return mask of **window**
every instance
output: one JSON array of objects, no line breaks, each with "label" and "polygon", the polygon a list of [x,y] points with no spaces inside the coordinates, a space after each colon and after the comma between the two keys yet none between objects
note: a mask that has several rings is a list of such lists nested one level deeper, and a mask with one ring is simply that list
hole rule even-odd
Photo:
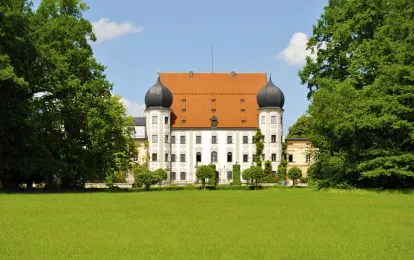
[{"label": "window", "polygon": [[183,113],[187,112],[186,111],[185,107],[184,109],[181,109],[182,114]]},{"label": "window", "polygon": [[306,146],[310,146],[310,143],[306,143]]},{"label": "window", "polygon": [[168,162],[168,154],[165,154],[165,162]]},{"label": "window", "polygon": [[152,135],[152,143],[159,143],[157,142],[158,140],[158,136],[156,135]]},{"label": "window", "polygon": [[293,145],[293,143],[288,143],[288,145]]},{"label": "window", "polygon": [[138,156],[135,156],[133,159],[134,162],[138,162],[139,160]]},{"label": "window", "polygon": [[165,135],[165,143],[168,143],[168,135]]},{"label": "window", "polygon": [[157,161],[157,153],[153,153],[152,156],[152,161]]},{"label": "window", "polygon": [[277,124],[277,120],[276,116],[271,116],[271,124]]},{"label": "window", "polygon": [[262,138],[262,142],[265,142],[266,138],[265,140],[265,135],[263,135]]},{"label": "window", "polygon": [[214,117],[213,116],[212,123],[212,127],[217,127],[217,119]]},{"label": "window", "polygon": [[265,154],[262,154],[262,161],[266,160],[265,159]]},{"label": "window", "polygon": [[311,162],[311,155],[310,154],[306,154],[306,162]]},{"label": "window", "polygon": [[272,135],[271,137],[271,141],[272,143],[276,143],[276,135]]},{"label": "window", "polygon": [[252,144],[255,144],[256,142],[255,138],[254,137],[253,135],[252,140]]},{"label": "window", "polygon": [[247,144],[248,142],[248,136],[243,136],[243,144]]},{"label": "window", "polygon": [[288,157],[288,162],[293,162],[293,154],[289,154]]},{"label": "window", "polygon": [[246,124],[246,120],[241,120],[242,125],[243,124]]},{"label": "window", "polygon": [[186,143],[185,136],[180,136],[180,142],[181,144],[185,144]]},{"label": "window", "polygon": [[201,144],[201,136],[196,136],[196,144]]},{"label": "window", "polygon": [[211,162],[217,162],[217,152],[212,152],[211,155]]},{"label": "window", "polygon": [[272,154],[271,157],[272,161],[275,162],[276,160],[276,154]]},{"label": "window", "polygon": [[183,124],[187,123],[186,122],[185,118],[184,120],[181,120],[182,125]]},{"label": "window", "polygon": [[245,113],[245,109],[241,109],[241,113]]},{"label": "window", "polygon": [[198,152],[196,154],[196,162],[201,162],[201,154],[202,153]]},{"label": "window", "polygon": [[214,103],[216,102],[216,99],[211,99],[211,102]]},{"label": "window", "polygon": [[158,120],[157,116],[152,116],[152,124],[157,124],[157,120]]},{"label": "window", "polygon": [[229,152],[227,154],[227,162],[232,162],[232,154],[233,153]]},{"label": "window", "polygon": [[245,99],[243,97],[241,100],[240,98],[240,103],[245,103]]},{"label": "window", "polygon": [[176,155],[175,154],[171,154],[171,162],[175,162],[176,160]]},{"label": "window", "polygon": [[232,136],[227,136],[227,142],[228,144],[232,144]]},{"label": "window", "polygon": [[227,171],[227,180],[230,180],[228,181],[232,180],[232,171]]},{"label": "window", "polygon": [[186,161],[186,157],[185,154],[180,154],[180,160],[181,162],[185,162]]},{"label": "window", "polygon": [[243,154],[243,162],[248,162],[248,155],[247,154]]},{"label": "window", "polygon": [[211,112],[214,113],[216,112],[216,109],[211,109]]},{"label": "window", "polygon": [[272,171],[271,173],[272,177],[275,177],[276,175],[276,171]]},{"label": "window", "polygon": [[186,99],[181,99],[182,104],[183,103],[186,103]]},{"label": "window", "polygon": [[176,172],[171,172],[170,179],[171,180],[176,180]]},{"label": "window", "polygon": [[261,124],[265,124],[265,116],[261,116]]},{"label": "window", "polygon": [[212,136],[212,144],[217,144],[217,136]]},{"label": "window", "polygon": [[185,172],[181,172],[180,175],[180,180],[186,180],[186,173]]},{"label": "window", "polygon": [[175,144],[176,140],[176,137],[175,136],[171,136],[171,143],[174,144]]}]

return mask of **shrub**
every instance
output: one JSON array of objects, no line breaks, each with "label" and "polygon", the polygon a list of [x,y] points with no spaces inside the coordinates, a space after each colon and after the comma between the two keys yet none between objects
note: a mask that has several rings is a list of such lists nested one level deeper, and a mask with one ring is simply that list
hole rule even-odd
[{"label": "shrub", "polygon": [[268,160],[266,161],[265,162],[264,175],[270,175],[272,171],[272,165],[270,160]]},{"label": "shrub", "polygon": [[251,167],[250,168],[250,178],[254,181],[256,188],[258,185],[258,181],[264,177],[264,173],[262,168],[259,166],[253,166]]},{"label": "shrub", "polygon": [[214,172],[211,178],[209,178],[209,184],[215,186],[217,185],[217,182],[216,177],[217,179],[216,165],[214,164],[209,164],[208,167],[212,168]]},{"label": "shrub", "polygon": [[297,167],[294,167],[290,169],[288,173],[288,177],[293,180],[293,185],[296,186],[297,179],[301,178],[302,177],[302,173],[301,169]]},{"label": "shrub", "polygon": [[250,168],[245,168],[247,169],[243,170],[242,174],[242,178],[248,182],[252,181],[251,180],[250,173]]},{"label": "shrub", "polygon": [[202,165],[198,167],[196,173],[197,178],[201,180],[202,181],[202,185],[205,189],[206,183],[206,179],[213,179],[213,175],[215,178],[215,168],[211,167],[210,165],[208,166]]},{"label": "shrub", "polygon": [[301,177],[300,180],[301,183],[308,183],[308,177]]},{"label": "shrub", "polygon": [[143,168],[138,168],[134,170],[135,183],[138,188],[142,187],[142,185],[145,185],[145,189],[148,190],[150,189],[151,185],[155,184],[161,181],[162,181],[162,176],[158,173],[152,173],[149,169]]},{"label": "shrub", "polygon": [[234,164],[233,167],[233,180],[232,185],[241,185],[240,174],[240,165],[238,164]]},{"label": "shrub", "polygon": [[265,175],[261,180],[262,183],[278,183],[280,178],[278,177],[280,176],[275,176],[267,175],[267,176]]},{"label": "shrub", "polygon": [[126,183],[125,174],[125,172],[119,171],[115,172],[114,175],[113,182],[116,183]]}]

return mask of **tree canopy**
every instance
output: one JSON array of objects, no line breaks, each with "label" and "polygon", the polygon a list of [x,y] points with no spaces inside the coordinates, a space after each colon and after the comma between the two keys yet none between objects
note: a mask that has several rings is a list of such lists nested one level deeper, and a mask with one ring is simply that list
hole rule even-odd
[{"label": "tree canopy", "polygon": [[81,0],[43,0],[36,11],[32,10],[31,2],[24,0],[4,0],[0,6],[0,80],[1,94],[0,111],[0,181],[12,186],[22,182],[45,181],[47,186],[59,181],[63,187],[81,185],[88,180],[104,180],[108,175],[112,176],[117,171],[125,171],[128,167],[133,154],[136,150],[128,128],[132,123],[132,119],[127,117],[125,109],[118,97],[111,94],[112,86],[107,80],[104,71],[104,67],[95,60],[89,41],[96,40],[91,23],[82,17],[82,13],[89,8]]},{"label": "tree canopy", "polygon": [[288,133],[287,137],[290,138],[308,138],[310,133],[310,123],[309,116],[305,115],[302,115],[302,116],[298,118],[296,122],[288,129]]},{"label": "tree canopy", "polygon": [[311,102],[309,109],[311,123],[310,138],[314,146],[319,148],[318,162],[311,169],[312,177],[318,180],[319,185],[332,186],[344,183],[355,186],[394,187],[414,186],[414,166],[414,2],[410,0],[330,0],[324,12],[313,29],[313,34],[308,43],[308,47],[317,54],[316,60],[308,57],[306,65],[299,73],[302,83],[307,85]]}]

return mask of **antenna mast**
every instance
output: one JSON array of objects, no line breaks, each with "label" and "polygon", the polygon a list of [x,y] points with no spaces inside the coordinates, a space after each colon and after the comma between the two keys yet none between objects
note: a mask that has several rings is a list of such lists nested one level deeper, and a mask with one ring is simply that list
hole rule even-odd
[{"label": "antenna mast", "polygon": [[212,44],[212,75],[214,71],[214,41]]}]

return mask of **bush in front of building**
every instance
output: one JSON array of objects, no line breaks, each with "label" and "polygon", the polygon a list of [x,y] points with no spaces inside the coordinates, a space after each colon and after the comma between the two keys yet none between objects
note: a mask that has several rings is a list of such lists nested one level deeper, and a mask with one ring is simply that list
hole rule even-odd
[{"label": "bush in front of building", "polygon": [[166,172],[162,169],[157,169],[156,171],[152,172],[148,169],[143,167],[139,168],[134,169],[134,172],[135,184],[137,188],[141,188],[144,184],[146,190],[149,190],[151,186],[162,181],[162,180],[166,180],[167,178]]},{"label": "bush in front of building", "polygon": [[298,179],[302,177],[302,173],[301,169],[297,167],[294,167],[290,169],[288,173],[288,177],[293,181],[293,186],[296,186],[297,180]]},{"label": "bush in front of building", "polygon": [[211,178],[215,177],[215,169],[212,168],[214,167],[203,165],[202,165],[197,168],[196,175],[197,178],[202,181],[202,186],[205,190],[206,184],[206,180],[209,179],[213,179]]},{"label": "bush in front of building", "polygon": [[240,174],[240,165],[238,164],[234,164],[233,167],[233,178],[232,185],[241,185]]},{"label": "bush in front of building", "polygon": [[217,176],[216,165],[214,164],[209,164],[208,167],[211,167],[214,171],[214,173],[212,177],[210,178],[209,179],[209,185],[216,186],[217,184]]}]

